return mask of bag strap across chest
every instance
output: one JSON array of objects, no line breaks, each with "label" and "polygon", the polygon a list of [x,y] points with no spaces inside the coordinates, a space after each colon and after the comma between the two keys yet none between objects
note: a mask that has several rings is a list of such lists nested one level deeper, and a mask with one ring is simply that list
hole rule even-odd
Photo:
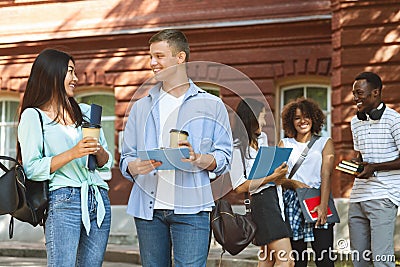
[{"label": "bag strap across chest", "polygon": [[313,135],[312,134],[310,141],[301,154],[299,158],[293,167],[288,177],[290,180],[298,169],[305,159],[309,151],[313,145],[320,137],[321,136]]}]

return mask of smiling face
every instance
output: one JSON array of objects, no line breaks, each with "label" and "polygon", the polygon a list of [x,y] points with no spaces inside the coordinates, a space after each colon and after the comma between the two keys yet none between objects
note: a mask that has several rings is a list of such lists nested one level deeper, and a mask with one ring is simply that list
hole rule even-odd
[{"label": "smiling face", "polygon": [[69,60],[67,73],[64,80],[64,84],[67,96],[69,97],[73,97],[74,93],[75,92],[73,92],[77,84],[78,79],[76,75],[75,68],[75,64],[71,61],[73,60]]},{"label": "smiling face", "polygon": [[379,94],[379,90],[371,88],[370,84],[364,79],[360,79],[362,80],[356,80],[353,85],[353,89],[352,91],[353,95],[353,99],[357,106],[358,111],[363,112],[369,113],[372,109],[377,107],[379,105],[380,101],[378,98]]},{"label": "smiling face", "polygon": [[298,107],[296,110],[296,112],[293,120],[293,124],[295,129],[298,135],[299,134],[304,135],[311,131],[312,127],[312,119],[308,117],[304,116],[304,115]]},{"label": "smiling face", "polygon": [[150,62],[150,66],[154,74],[156,79],[160,81],[165,81],[169,77],[175,73],[176,73],[176,68],[172,67],[185,62],[186,54],[182,51],[176,53],[173,49],[168,43],[167,41],[161,41],[159,42],[155,42],[150,45],[150,56],[151,60]]}]

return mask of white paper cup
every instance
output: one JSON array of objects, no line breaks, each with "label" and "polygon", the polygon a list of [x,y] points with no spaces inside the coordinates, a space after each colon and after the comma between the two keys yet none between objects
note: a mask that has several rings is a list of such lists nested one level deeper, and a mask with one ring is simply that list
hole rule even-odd
[{"label": "white paper cup", "polygon": [[100,134],[101,125],[99,124],[87,123],[83,123],[82,126],[82,132],[83,138],[88,137],[98,138],[96,139],[99,140]]},{"label": "white paper cup", "polygon": [[187,140],[189,134],[188,133],[188,132],[182,130],[172,129],[171,129],[169,133],[170,133],[170,147],[173,148],[177,148],[179,147],[178,142],[183,140]]}]

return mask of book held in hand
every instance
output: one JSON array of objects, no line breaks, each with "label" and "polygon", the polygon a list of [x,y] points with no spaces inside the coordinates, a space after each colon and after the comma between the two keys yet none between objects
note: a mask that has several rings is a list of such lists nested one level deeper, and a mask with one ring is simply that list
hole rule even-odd
[{"label": "book held in hand", "polygon": [[289,158],[292,148],[287,148],[271,146],[260,146],[252,167],[247,179],[251,180],[254,179],[259,179],[271,175],[277,167],[279,167],[283,162],[287,162]]},{"label": "book held in hand", "polygon": [[[315,222],[318,218],[318,212],[312,212],[319,204],[320,206],[321,197],[319,196],[314,196],[316,197],[308,198],[303,200],[303,203],[310,218],[311,217]],[[327,212],[327,217],[329,217],[333,215],[332,210],[331,210],[328,205]]]},{"label": "book held in hand", "polygon": [[191,163],[182,161],[183,158],[189,158],[189,149],[186,147],[182,147],[178,148],[166,148],[158,149],[142,150],[138,151],[138,157],[142,160],[154,160],[162,163],[163,164],[155,169],[159,170],[177,170],[190,171],[193,169],[193,165]]},{"label": "book held in hand", "polygon": [[[314,223],[318,218],[318,212],[311,212],[320,204],[321,200],[321,193],[320,189],[312,188],[297,188],[296,193],[298,197],[300,206],[305,220],[305,222]],[[340,223],[340,219],[331,193],[328,200],[327,215],[327,223]]]},{"label": "book held in hand", "polygon": [[363,170],[363,165],[362,165],[352,162],[344,160],[342,160],[335,169],[352,175],[356,176],[362,172]]}]

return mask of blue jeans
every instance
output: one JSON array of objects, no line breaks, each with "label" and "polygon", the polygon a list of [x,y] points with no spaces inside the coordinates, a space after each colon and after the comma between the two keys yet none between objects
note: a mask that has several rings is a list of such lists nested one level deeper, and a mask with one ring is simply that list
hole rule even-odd
[{"label": "blue jeans", "polygon": [[66,187],[49,192],[49,206],[48,217],[45,226],[46,247],[47,257],[47,265],[50,267],[95,266],[101,267],[108,240],[111,220],[111,212],[110,203],[107,190],[99,188],[105,206],[106,214],[100,228],[98,227],[96,222],[97,202],[94,197],[93,187],[89,187],[88,200],[89,213],[91,224],[90,232],[88,236],[82,223],[81,212],[81,188]]},{"label": "blue jeans", "polygon": [[171,210],[155,210],[153,220],[146,220],[135,218],[135,223],[138,236],[141,260],[143,267],[167,267],[172,266],[171,259],[171,251],[173,251],[175,267],[190,267],[188,266],[199,267],[206,266],[209,245],[210,225],[209,212],[202,212],[195,214],[176,214]]}]

